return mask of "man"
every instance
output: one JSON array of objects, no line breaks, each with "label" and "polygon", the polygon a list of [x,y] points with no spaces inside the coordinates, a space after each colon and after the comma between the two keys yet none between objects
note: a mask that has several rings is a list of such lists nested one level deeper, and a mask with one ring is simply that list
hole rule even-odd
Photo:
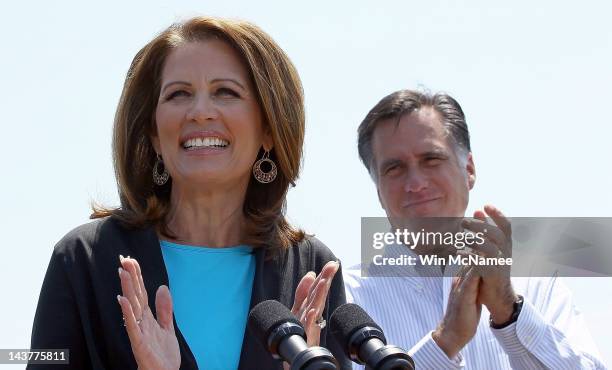
[{"label": "man", "polygon": [[[408,349],[418,369],[598,369],[604,368],[581,316],[573,307],[570,293],[558,279],[510,278],[509,270],[503,267],[488,273],[470,266],[459,269],[435,267],[441,277],[437,278],[410,275],[390,277],[362,277],[360,265],[344,271],[347,299],[361,305],[383,329],[389,343]],[[393,227],[395,221],[425,217],[463,217],[468,204],[469,192],[474,186],[476,175],[464,113],[458,103],[450,96],[443,94],[432,95],[403,89],[384,98],[367,114],[358,131],[359,154],[376,185],[379,199]],[[486,229],[485,244],[475,247],[473,252],[485,257],[511,256],[511,224],[495,206],[487,205],[461,224],[461,228],[476,233]],[[432,244],[430,249],[416,249],[412,251],[403,244],[388,250],[415,254],[432,253],[448,256],[450,252]]]}]

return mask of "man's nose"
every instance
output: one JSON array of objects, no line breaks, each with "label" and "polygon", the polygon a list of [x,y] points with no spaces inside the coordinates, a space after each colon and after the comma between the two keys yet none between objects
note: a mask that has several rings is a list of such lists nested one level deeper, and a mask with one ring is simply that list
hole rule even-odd
[{"label": "man's nose", "polygon": [[197,94],[192,101],[192,103],[187,112],[187,116],[186,117],[188,121],[193,121],[199,123],[204,123],[204,122],[218,118],[218,110],[212,98],[206,94]]},{"label": "man's nose", "polygon": [[429,181],[426,175],[421,171],[417,170],[413,170],[408,173],[405,180],[404,187],[404,191],[409,192],[415,193],[423,190],[427,188],[429,184]]}]

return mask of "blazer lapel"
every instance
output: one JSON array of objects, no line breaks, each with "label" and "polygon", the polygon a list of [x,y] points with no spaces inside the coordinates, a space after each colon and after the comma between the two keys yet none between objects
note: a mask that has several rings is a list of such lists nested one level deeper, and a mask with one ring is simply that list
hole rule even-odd
[{"label": "blazer lapel", "polygon": [[[256,263],[256,267],[250,304],[250,310],[257,304],[266,300],[279,298],[280,276],[278,268],[274,268],[275,260],[271,259],[266,260],[265,248],[259,248],[255,250]],[[239,365],[239,370],[266,369],[282,369],[282,361],[274,360],[265,347],[257,341],[255,337],[251,335],[247,326],[244,334],[241,355]]]},{"label": "blazer lapel", "polygon": [[[155,300],[156,293],[159,286],[164,285],[170,287],[167,272],[161,251],[160,243],[154,228],[147,228],[144,232],[143,238],[137,242],[140,243],[138,256],[134,256],[139,262],[142,270],[143,278],[148,295],[149,306],[154,315],[156,315]],[[181,364],[180,369],[190,370],[198,368],[196,360],[178,326],[175,318],[173,314],[173,321],[181,355]]]}]

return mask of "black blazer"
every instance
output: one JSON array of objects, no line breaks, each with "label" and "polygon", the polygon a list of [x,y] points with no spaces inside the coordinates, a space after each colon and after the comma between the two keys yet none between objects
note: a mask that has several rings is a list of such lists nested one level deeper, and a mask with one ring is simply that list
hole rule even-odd
[{"label": "black blazer", "polygon": [[[120,281],[118,277],[119,255],[130,256],[139,261],[148,295],[150,308],[155,313],[155,292],[161,284],[169,285],[168,278],[157,236],[153,228],[127,229],[114,218],[110,217],[80,226],[70,232],[55,246],[42,287],[33,325],[31,344],[31,349],[69,349],[70,365],[57,365],[53,368],[86,369],[136,369],[137,365],[132,353],[128,336],[123,324],[121,311],[116,299],[117,294],[121,294]],[[325,263],[336,258],[328,248],[314,237],[310,237],[273,258],[265,258],[264,248],[256,249],[256,266],[250,308],[263,300],[276,299],[288,307],[292,307],[295,290],[301,278],[309,271],[320,272]],[[246,329],[243,341],[239,369],[282,369],[282,362],[272,359],[265,348]],[[323,316],[327,321],[334,309],[346,302],[341,269],[334,276]],[[175,322],[174,323],[181,354],[181,369],[197,369],[195,358]],[[351,369],[351,364],[325,328],[321,334],[321,345],[327,347],[339,361],[342,369]],[[27,369],[36,369],[45,365],[28,365]]]}]

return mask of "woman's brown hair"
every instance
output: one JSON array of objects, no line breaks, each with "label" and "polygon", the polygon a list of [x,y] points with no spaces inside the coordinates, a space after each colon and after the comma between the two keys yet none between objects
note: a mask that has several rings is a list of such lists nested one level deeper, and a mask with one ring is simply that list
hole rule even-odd
[{"label": "woman's brown hair", "polygon": [[196,17],[181,23],[173,24],[145,46],[136,55],[129,69],[115,116],[112,141],[113,159],[121,206],[117,208],[95,207],[91,218],[114,216],[129,227],[155,226],[162,235],[173,236],[165,224],[165,218],[170,208],[171,179],[164,186],[157,186],[153,183],[152,172],[157,157],[149,137],[155,132],[154,116],[160,91],[161,73],[166,59],[172,50],[185,43],[216,39],[226,42],[235,49],[249,72],[261,109],[264,126],[271,131],[274,146],[269,157],[278,165],[278,175],[272,183],[261,184],[251,176],[247,191],[243,211],[247,221],[242,239],[244,243],[255,247],[284,248],[299,242],[304,238],[304,232],[293,228],[285,218],[285,203],[288,187],[297,180],[301,165],[305,123],[303,90],[297,71],[283,50],[262,30],[249,22],[210,17]]}]

